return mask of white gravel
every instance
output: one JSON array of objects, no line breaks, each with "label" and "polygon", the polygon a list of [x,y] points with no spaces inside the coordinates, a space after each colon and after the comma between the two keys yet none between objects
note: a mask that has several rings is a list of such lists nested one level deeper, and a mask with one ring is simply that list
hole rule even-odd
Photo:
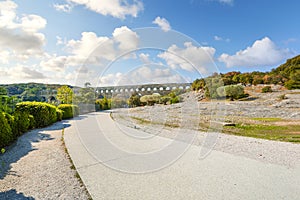
[{"label": "white gravel", "polygon": [[71,169],[71,164],[62,141],[62,131],[66,124],[59,122],[47,128],[34,130],[27,133],[20,137],[17,142],[10,147],[6,152],[6,153],[0,156],[0,199],[49,199],[89,199],[89,196],[85,188],[75,176],[76,172],[74,169]]},{"label": "white gravel", "polygon": [[[300,144],[267,140],[254,138],[237,136],[220,133],[216,135],[208,137],[209,133],[196,131],[197,127],[192,127],[182,130],[187,133],[195,133],[196,138],[192,144],[199,145],[203,145],[209,138],[214,144],[213,149],[224,152],[257,160],[264,162],[292,167],[300,166]],[[277,117],[293,121],[293,123],[300,123],[300,93],[298,89],[293,91],[284,91],[265,94],[257,93],[257,99],[250,101],[238,101],[222,103],[218,102],[198,102],[198,110],[200,115],[208,116],[213,113],[216,106],[224,110],[227,117],[233,116],[238,117]],[[164,123],[170,123],[174,122],[177,123],[185,117],[188,123],[195,124],[202,119],[197,118],[197,111],[193,110],[187,111],[192,113],[182,113],[188,110],[183,108],[182,103],[179,104],[167,105],[166,106],[160,105],[132,108],[134,109],[121,109],[115,110],[113,115],[115,120],[119,123],[142,130],[148,133],[170,138],[176,138],[173,130],[169,127],[164,126]],[[147,122],[136,123],[131,117],[150,120]],[[184,95],[186,101],[190,101],[194,94],[190,93]],[[288,99],[281,101],[277,97],[283,94],[287,94]],[[285,102],[289,102],[288,106],[284,106]],[[171,131],[160,131],[163,129],[168,129]],[[283,106],[274,106],[282,103]],[[296,93],[294,94],[288,94],[289,93]],[[155,123],[160,122],[160,124]]]}]

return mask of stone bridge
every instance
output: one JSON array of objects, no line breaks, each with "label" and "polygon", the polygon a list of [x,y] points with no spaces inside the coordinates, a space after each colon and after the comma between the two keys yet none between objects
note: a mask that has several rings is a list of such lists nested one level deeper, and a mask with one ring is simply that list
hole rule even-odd
[{"label": "stone bridge", "polygon": [[130,93],[137,92],[143,94],[150,94],[155,93],[164,94],[169,92],[174,89],[185,90],[189,89],[191,87],[191,83],[172,83],[170,84],[155,84],[139,85],[119,86],[98,87],[95,90],[98,95],[109,95],[125,93]]},{"label": "stone bridge", "polygon": [[[171,90],[173,90],[177,89],[185,91],[191,87],[191,83],[171,83],[167,84],[152,84],[136,85],[118,86],[114,86],[98,87],[94,88],[96,98],[104,98],[102,97],[106,96],[109,98],[115,95],[122,94],[126,96],[130,95],[134,92],[137,92],[142,95],[157,93],[158,93],[162,95],[168,94]],[[42,96],[46,99],[44,100],[48,102],[56,101],[57,90],[43,90],[45,91],[41,91],[40,96]],[[79,92],[80,88],[78,87],[74,87],[73,90],[75,94]]]}]

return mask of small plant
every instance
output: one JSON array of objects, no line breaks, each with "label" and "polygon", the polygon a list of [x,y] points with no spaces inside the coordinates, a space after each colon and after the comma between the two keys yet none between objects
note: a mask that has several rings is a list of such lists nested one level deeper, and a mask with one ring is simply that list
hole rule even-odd
[{"label": "small plant", "polygon": [[[6,167],[5,166],[5,163],[2,159],[1,164],[1,168],[2,168]],[[1,148],[1,154],[4,154],[6,151],[4,148]],[[1,170],[0,168],[0,173],[1,171]]]},{"label": "small plant", "polygon": [[273,92],[271,86],[266,86],[262,88],[262,93],[269,93]]},{"label": "small plant", "polygon": [[281,95],[277,98],[280,100],[288,99],[287,98],[285,94]]}]

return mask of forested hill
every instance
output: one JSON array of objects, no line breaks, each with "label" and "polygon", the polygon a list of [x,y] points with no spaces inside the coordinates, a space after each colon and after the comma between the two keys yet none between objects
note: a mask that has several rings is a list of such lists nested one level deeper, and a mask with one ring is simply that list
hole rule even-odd
[{"label": "forested hill", "polygon": [[282,76],[288,80],[285,82],[285,86],[289,89],[300,89],[300,55],[299,55],[295,57],[287,60],[286,62],[270,72],[270,74],[277,74]]},{"label": "forested hill", "polygon": [[[54,90],[58,90],[56,89],[62,86],[58,84],[52,84],[34,83],[17,83],[15,84],[0,84],[0,87],[4,87],[7,91],[9,96],[10,94],[11,96],[16,95],[20,95],[25,92],[26,93],[32,94],[36,94],[42,91],[50,90],[50,91]],[[72,86],[68,86],[71,87],[72,89]]]},{"label": "forested hill", "polygon": [[300,55],[296,56],[296,57],[289,59],[285,63],[274,69],[269,72],[261,72],[257,71],[244,73],[234,71],[223,74],[215,74],[209,77],[195,80],[192,84],[192,89],[197,90],[202,89],[206,87],[206,82],[210,82],[214,79],[213,83],[218,79],[222,78],[223,84],[222,82],[217,84],[224,85],[240,84],[239,83],[246,85],[249,84],[253,85],[262,84],[275,84],[284,85],[288,89],[300,89]]}]

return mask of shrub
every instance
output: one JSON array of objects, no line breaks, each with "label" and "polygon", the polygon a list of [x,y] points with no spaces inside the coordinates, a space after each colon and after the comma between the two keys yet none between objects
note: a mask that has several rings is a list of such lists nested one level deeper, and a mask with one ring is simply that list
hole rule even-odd
[{"label": "shrub", "polygon": [[179,103],[180,101],[180,97],[178,96],[175,97],[170,100],[171,105],[172,104]]},{"label": "shrub", "polygon": [[26,112],[33,116],[34,120],[34,127],[38,128],[47,126],[57,121],[57,118],[56,107],[52,105],[47,103],[33,102],[21,102],[16,105],[16,111],[22,112]]},{"label": "shrub", "polygon": [[63,111],[60,109],[58,108],[56,109],[57,121],[61,121],[63,116]]},{"label": "shrub", "polygon": [[58,109],[62,110],[63,116],[62,114],[62,119],[67,119],[75,117],[73,116],[78,116],[79,114],[79,110],[78,106],[69,104],[60,104],[58,107]]},{"label": "shrub", "polygon": [[[15,138],[15,136],[14,136],[11,128],[9,123],[13,122],[13,119],[10,115],[2,112],[0,112],[0,148],[4,147],[10,144]],[[9,120],[7,119],[8,117],[9,119]],[[11,119],[12,121],[10,121]]]},{"label": "shrub", "polygon": [[268,93],[272,92],[271,86],[266,86],[262,88],[262,93]]},{"label": "shrub", "polygon": [[136,92],[134,92],[130,97],[128,100],[128,105],[132,107],[136,107],[141,105],[140,98],[139,94]]},{"label": "shrub", "polygon": [[171,97],[165,96],[164,96],[160,98],[159,103],[162,104],[166,105],[171,99]]},{"label": "shrub", "polygon": [[239,85],[227,85],[225,86],[220,87],[217,89],[217,93],[219,97],[225,97],[230,99],[231,100],[237,99],[245,97],[244,88],[243,86]]},{"label": "shrub", "polygon": [[26,132],[31,128],[34,128],[30,126],[32,125],[31,120],[33,120],[33,116],[28,113],[29,112],[25,112],[16,111],[13,115],[14,122],[12,128],[13,133],[17,136],[19,136]]},{"label": "shrub", "polygon": [[159,103],[160,97],[161,97],[160,94],[155,93],[151,95],[145,95],[140,98],[140,102],[143,103],[144,103],[150,106],[154,105],[155,103]]}]

